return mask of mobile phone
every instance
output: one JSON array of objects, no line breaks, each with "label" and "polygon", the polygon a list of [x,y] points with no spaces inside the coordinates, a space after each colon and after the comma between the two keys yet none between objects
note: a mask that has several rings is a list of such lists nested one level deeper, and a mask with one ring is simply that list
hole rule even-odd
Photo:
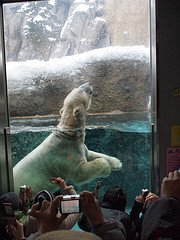
[{"label": "mobile phone", "polygon": [[7,220],[13,223],[17,222],[16,221],[16,217],[15,217],[12,205],[12,203],[3,203],[5,210]]},{"label": "mobile phone", "polygon": [[93,193],[96,198],[98,198],[99,192],[99,190],[102,184],[102,181],[98,181],[98,182],[95,189],[94,189]]},{"label": "mobile phone", "polygon": [[50,182],[52,183],[56,183],[56,181],[57,183],[56,178],[50,178]]},{"label": "mobile phone", "polygon": [[143,194],[144,200],[145,200],[148,194],[148,189],[142,189],[142,192],[144,192],[144,196]]},{"label": "mobile phone", "polygon": [[82,212],[81,204],[80,199],[80,195],[66,195],[62,197],[64,198],[60,201],[60,213],[63,214],[67,214],[78,213]]},{"label": "mobile phone", "polygon": [[12,233],[11,229],[10,224],[12,224],[16,226],[16,219],[13,209],[12,203],[3,203],[6,215],[6,219],[7,219],[10,231],[10,234],[12,234]]}]

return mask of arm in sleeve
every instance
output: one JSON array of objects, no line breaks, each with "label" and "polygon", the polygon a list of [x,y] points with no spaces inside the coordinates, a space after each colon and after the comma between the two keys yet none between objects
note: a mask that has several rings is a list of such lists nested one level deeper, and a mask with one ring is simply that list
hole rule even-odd
[{"label": "arm in sleeve", "polygon": [[98,236],[103,240],[107,240],[111,239],[116,240],[125,240],[127,239],[126,234],[126,232],[122,223],[120,222],[115,222],[117,221],[109,222],[109,221],[92,228],[92,232]]},{"label": "arm in sleeve", "polygon": [[91,225],[88,220],[84,212],[78,220],[78,224],[79,228],[83,230],[84,231],[91,232]]},{"label": "arm in sleeve", "polygon": [[160,199],[153,203],[151,205],[145,212],[142,227],[142,239],[145,240],[155,239],[161,237],[167,238],[180,239],[180,200],[174,197],[162,197],[164,198]]},{"label": "arm in sleeve", "polygon": [[130,213],[130,217],[132,220],[137,219],[139,218],[139,214],[141,213],[143,208],[143,204],[140,203],[136,201],[134,201],[134,204]]},{"label": "arm in sleeve", "polygon": [[76,195],[77,194],[76,191],[75,191],[73,186],[71,185],[69,186],[64,189],[63,190],[63,195]]}]

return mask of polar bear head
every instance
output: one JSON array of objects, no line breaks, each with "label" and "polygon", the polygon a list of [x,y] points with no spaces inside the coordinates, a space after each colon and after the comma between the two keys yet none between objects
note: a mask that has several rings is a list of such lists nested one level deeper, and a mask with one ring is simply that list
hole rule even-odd
[{"label": "polar bear head", "polygon": [[71,93],[65,98],[64,102],[63,107],[60,111],[61,118],[58,127],[59,128],[67,130],[74,130],[82,128],[86,127],[85,126],[85,118],[86,112],[90,107],[92,94],[93,92],[92,84],[89,82],[84,84],[77,88],[73,89]]}]

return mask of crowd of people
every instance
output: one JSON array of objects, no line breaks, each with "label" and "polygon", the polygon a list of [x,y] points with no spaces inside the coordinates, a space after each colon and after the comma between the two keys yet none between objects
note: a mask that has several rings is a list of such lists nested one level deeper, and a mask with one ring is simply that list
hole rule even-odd
[{"label": "crowd of people", "polygon": [[[55,196],[46,190],[42,190],[33,197],[33,191],[30,187],[26,187],[25,191],[20,191],[19,196],[13,192],[7,193],[0,197],[0,208],[1,214],[0,223],[1,239],[31,240],[35,239],[39,240],[52,239],[70,239],[74,240],[76,239],[128,240],[159,240],[163,239],[172,240],[180,240],[180,171],[171,172],[162,180],[161,189],[161,197],[151,192],[146,196],[144,190],[141,195],[135,197],[134,204],[130,213],[125,213],[126,203],[126,196],[123,190],[119,186],[111,187],[105,192],[101,204],[93,192],[85,191],[81,192],[79,196],[82,207],[82,213],[62,214],[59,210],[59,204],[63,199],[63,195],[72,195],[73,196],[77,194],[72,186],[67,186],[64,180],[60,177],[56,179],[57,186],[62,190],[63,194]],[[16,222],[7,224],[6,217],[3,207],[3,203],[12,203],[16,218]],[[82,231],[70,231],[77,222]]]}]

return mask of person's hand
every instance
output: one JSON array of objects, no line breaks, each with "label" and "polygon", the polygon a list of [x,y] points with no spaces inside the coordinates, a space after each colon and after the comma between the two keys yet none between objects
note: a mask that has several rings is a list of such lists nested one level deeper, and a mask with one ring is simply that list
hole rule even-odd
[{"label": "person's hand", "polygon": [[23,207],[23,206],[26,201],[26,196],[24,191],[20,190],[19,195],[19,196],[21,207]]},{"label": "person's hand", "polygon": [[95,198],[92,192],[84,191],[81,193],[80,194],[80,198],[83,209],[88,219],[92,226],[96,226],[105,222],[107,222],[107,221],[102,212],[100,206],[98,199]]},{"label": "person's hand", "polygon": [[66,187],[67,189],[67,186],[65,182],[62,178],[58,177],[57,179],[56,177],[56,182],[55,182],[57,186],[61,188],[63,191]]},{"label": "person's hand", "polygon": [[138,195],[135,197],[135,201],[140,202],[138,203],[144,204],[144,193],[143,191],[142,195]]},{"label": "person's hand", "polygon": [[14,238],[18,240],[22,240],[24,237],[23,224],[19,223],[16,219],[16,223],[15,225],[11,223],[10,222],[10,227],[9,224],[6,228],[6,231],[9,235],[9,233],[13,234]]},{"label": "person's hand", "polygon": [[29,186],[30,187],[26,187],[26,195],[29,200],[29,201],[33,201],[33,191],[31,187]]},{"label": "person's hand", "polygon": [[168,177],[165,177],[162,182],[161,189],[161,193],[162,197],[169,196],[173,196],[178,198],[179,200],[180,198],[180,171],[176,170],[177,171],[171,172],[168,174]]},{"label": "person's hand", "polygon": [[150,192],[147,196],[145,202],[153,202],[158,200],[160,198],[155,194]]},{"label": "person's hand", "polygon": [[41,207],[39,211],[36,209],[39,205],[39,203],[34,204],[30,210],[28,211],[29,215],[33,216],[33,217],[37,218],[38,226],[38,231],[39,233],[43,233],[56,230],[60,227],[59,226],[62,222],[68,215],[57,215],[58,211],[58,209],[59,201],[62,200],[63,196],[56,196],[51,203],[46,200],[44,200]]}]

